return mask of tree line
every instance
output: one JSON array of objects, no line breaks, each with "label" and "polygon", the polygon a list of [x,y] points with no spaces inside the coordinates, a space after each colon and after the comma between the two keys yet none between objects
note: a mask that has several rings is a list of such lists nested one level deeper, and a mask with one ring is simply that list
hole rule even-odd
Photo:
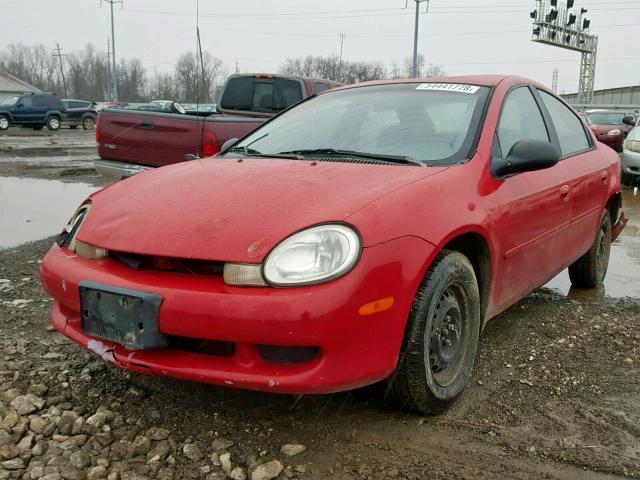
[{"label": "tree line", "polygon": [[[69,53],[62,57],[62,72],[59,58],[53,56],[51,49],[42,44],[27,46],[20,44],[11,44],[0,52],[0,70],[11,74],[44,91],[54,92],[63,97],[100,101],[110,99],[110,62],[105,52],[99,51],[90,42],[82,50]],[[140,58],[120,59],[117,66],[117,84],[119,100],[129,102],[144,102],[156,99],[166,99],[186,103],[208,103],[217,101],[228,73],[222,61],[205,50],[201,67],[194,52],[185,52],[178,58],[172,71],[148,70]],[[400,63],[395,62],[389,67],[377,62],[359,62],[342,60],[336,55],[287,58],[278,69],[278,73],[335,80],[344,83],[354,83],[371,80],[411,77],[412,58],[406,58]],[[444,72],[438,65],[426,64],[423,56],[418,57],[419,76],[442,76]]]}]

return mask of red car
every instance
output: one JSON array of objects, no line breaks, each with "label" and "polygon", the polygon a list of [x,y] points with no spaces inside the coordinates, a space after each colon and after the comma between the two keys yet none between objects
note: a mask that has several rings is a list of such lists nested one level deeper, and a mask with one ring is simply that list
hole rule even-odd
[{"label": "red car", "polygon": [[597,140],[606,144],[618,152],[622,152],[623,143],[627,135],[634,125],[634,117],[623,112],[609,111],[595,111],[591,112],[587,112],[587,116],[597,129]]},{"label": "red car", "polygon": [[360,84],[329,91],[305,101],[266,123],[217,157],[178,164],[132,177],[92,195],[77,211],[43,261],[40,277],[54,300],[51,322],[59,332],[118,366],[131,370],[240,388],[289,393],[328,393],[384,381],[391,400],[424,413],[438,414],[452,404],[470,381],[480,333],[486,322],[567,267],[574,286],[601,286],[606,273],[611,241],[619,235],[626,221],[621,209],[619,156],[595,141],[574,111],[542,86],[519,77],[471,76],[432,80],[403,80]]}]

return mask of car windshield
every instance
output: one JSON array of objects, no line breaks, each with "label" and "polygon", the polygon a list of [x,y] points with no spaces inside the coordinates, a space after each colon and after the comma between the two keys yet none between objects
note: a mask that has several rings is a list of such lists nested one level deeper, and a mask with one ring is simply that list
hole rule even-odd
[{"label": "car windshield", "polygon": [[255,131],[231,149],[231,155],[248,154],[273,155],[298,152],[306,158],[341,152],[365,152],[369,154],[408,157],[429,165],[453,163],[469,158],[490,88],[470,85],[403,83],[351,88],[324,93],[293,108]]},{"label": "car windshield", "polygon": [[594,124],[614,125],[623,124],[624,113],[589,113],[588,116]]},{"label": "car windshield", "polygon": [[0,102],[0,104],[5,105],[13,105],[18,102],[19,97],[17,96],[13,96],[15,97],[10,97],[6,98]]}]

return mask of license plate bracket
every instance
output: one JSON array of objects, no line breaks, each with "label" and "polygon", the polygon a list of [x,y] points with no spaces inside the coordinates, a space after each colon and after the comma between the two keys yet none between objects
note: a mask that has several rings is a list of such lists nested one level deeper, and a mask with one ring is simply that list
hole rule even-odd
[{"label": "license plate bracket", "polygon": [[168,346],[168,338],[159,331],[158,318],[159,308],[163,298],[158,294],[116,287],[102,285],[94,282],[82,281],[79,285],[81,316],[81,325],[83,332],[89,335],[117,343],[128,349],[139,349],[160,348]]}]

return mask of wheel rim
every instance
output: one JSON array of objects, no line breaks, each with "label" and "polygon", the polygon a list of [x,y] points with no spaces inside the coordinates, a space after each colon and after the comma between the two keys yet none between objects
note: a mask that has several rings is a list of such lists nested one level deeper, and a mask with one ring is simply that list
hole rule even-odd
[{"label": "wheel rim", "polygon": [[461,284],[452,284],[445,289],[437,303],[432,319],[429,339],[428,364],[434,380],[442,387],[447,387],[455,381],[461,369],[466,351],[465,340],[467,333],[467,319],[468,315],[465,291]]},{"label": "wheel rim", "polygon": [[603,281],[607,271],[609,256],[609,250],[608,245],[609,245],[607,232],[604,226],[600,230],[598,240],[598,244],[596,258],[596,269],[599,281],[601,282]]},{"label": "wheel rim", "polygon": [[83,124],[83,128],[86,129],[92,129],[94,124],[94,123],[93,119],[88,118],[84,120]]},{"label": "wheel rim", "polygon": [[8,120],[5,118],[0,118],[0,129],[4,129],[8,128]]},{"label": "wheel rim", "polygon": [[57,119],[53,118],[49,121],[49,126],[53,129],[58,129],[59,127],[59,122]]}]

